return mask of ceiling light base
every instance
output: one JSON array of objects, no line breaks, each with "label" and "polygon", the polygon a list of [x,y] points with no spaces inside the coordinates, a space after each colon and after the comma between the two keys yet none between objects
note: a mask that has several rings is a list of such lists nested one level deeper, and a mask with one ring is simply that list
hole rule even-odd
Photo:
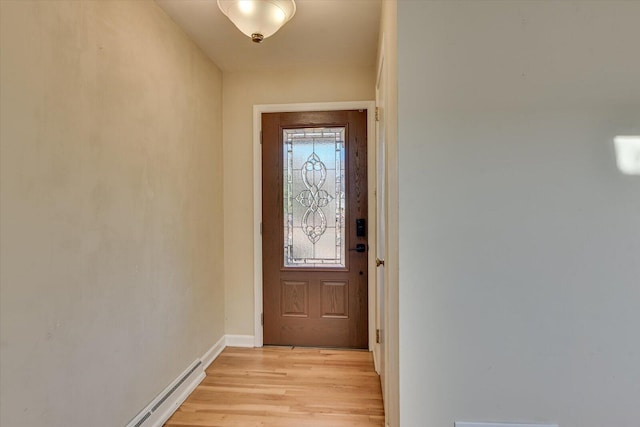
[{"label": "ceiling light base", "polygon": [[271,36],[292,18],[296,10],[295,0],[217,0],[218,5],[222,13],[227,16],[232,23],[244,34],[249,37],[256,43],[260,43],[265,39]]}]

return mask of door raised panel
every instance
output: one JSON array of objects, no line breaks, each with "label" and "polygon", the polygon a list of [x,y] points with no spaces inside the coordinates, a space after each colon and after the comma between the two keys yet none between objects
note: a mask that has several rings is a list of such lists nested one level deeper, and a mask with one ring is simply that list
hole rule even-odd
[{"label": "door raised panel", "polygon": [[321,316],[327,318],[348,318],[349,315],[348,310],[349,306],[348,301],[348,282],[344,281],[340,282],[334,281],[323,281],[321,284]]},{"label": "door raised panel", "polygon": [[304,317],[308,317],[309,311],[309,283],[300,281],[282,281],[282,288],[281,292],[282,300],[281,304],[282,316]]}]

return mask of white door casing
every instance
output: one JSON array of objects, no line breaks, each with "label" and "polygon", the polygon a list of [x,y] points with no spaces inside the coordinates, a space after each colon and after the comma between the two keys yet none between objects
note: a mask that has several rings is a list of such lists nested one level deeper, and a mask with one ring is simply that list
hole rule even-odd
[{"label": "white door casing", "polygon": [[[376,259],[384,262],[386,251],[386,206],[387,202],[386,191],[386,152],[384,107],[385,103],[385,83],[386,72],[383,55],[381,57],[376,85],[376,158],[377,162],[376,169],[376,190],[375,194],[376,204]],[[379,342],[376,346],[376,368],[380,376],[383,396],[383,400],[386,401],[385,378],[385,299],[385,267],[382,262],[376,269],[376,326],[378,330]]]}]

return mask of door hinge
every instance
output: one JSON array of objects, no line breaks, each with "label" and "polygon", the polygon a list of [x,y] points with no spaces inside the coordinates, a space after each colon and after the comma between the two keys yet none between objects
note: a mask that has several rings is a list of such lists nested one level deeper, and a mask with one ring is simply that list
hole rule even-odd
[{"label": "door hinge", "polygon": [[264,313],[261,313],[261,324],[263,327],[264,323]]},{"label": "door hinge", "polygon": [[260,131],[260,144],[264,143],[263,142],[263,133],[261,129]]},{"label": "door hinge", "polygon": [[263,224],[264,223],[260,222],[260,233],[262,236],[263,232]]},{"label": "door hinge", "polygon": [[379,107],[375,107],[375,120],[376,122],[379,121]]},{"label": "door hinge", "polygon": [[380,343],[380,329],[376,329],[376,343]]}]

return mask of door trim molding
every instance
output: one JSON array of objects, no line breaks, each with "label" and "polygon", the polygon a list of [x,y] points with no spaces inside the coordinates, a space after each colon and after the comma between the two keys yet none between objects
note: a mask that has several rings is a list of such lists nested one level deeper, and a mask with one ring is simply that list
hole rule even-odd
[{"label": "door trim molding", "polygon": [[[368,229],[369,247],[375,247],[375,228],[370,226],[375,223],[375,185],[376,179],[375,156],[375,132],[375,101],[369,100],[365,101],[330,102],[322,103],[263,104],[253,105],[253,164],[254,240],[254,347],[263,347],[262,307],[263,303],[262,240],[261,232],[262,210],[262,194],[261,117],[262,113],[348,110],[367,110],[367,126],[368,188],[370,196],[368,203],[369,224]],[[368,250],[368,307],[369,351],[373,349],[375,342],[375,251]]]}]

